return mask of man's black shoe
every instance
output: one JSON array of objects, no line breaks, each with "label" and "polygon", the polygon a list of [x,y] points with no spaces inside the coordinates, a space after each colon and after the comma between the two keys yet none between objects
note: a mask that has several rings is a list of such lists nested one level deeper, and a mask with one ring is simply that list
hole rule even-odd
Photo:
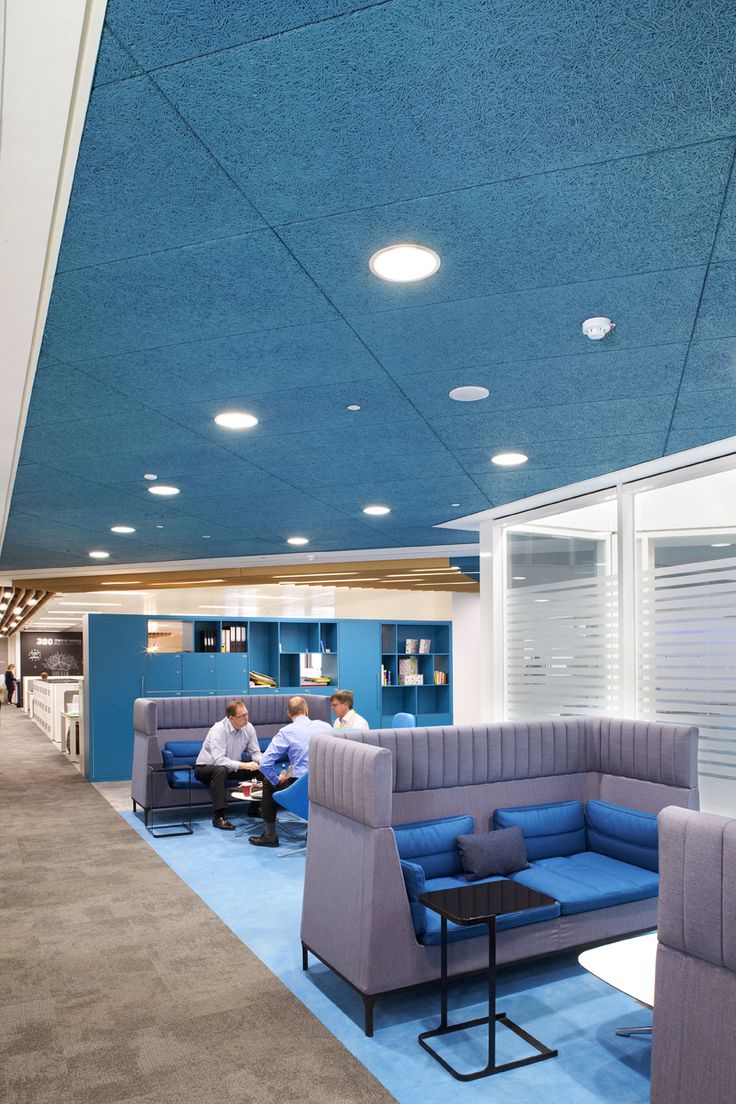
[{"label": "man's black shoe", "polygon": [[217,816],[213,818],[212,823],[215,828],[226,830],[235,830],[235,826],[223,816]]},{"label": "man's black shoe", "polygon": [[273,847],[277,847],[280,845],[278,836],[262,834],[262,835],[249,837],[249,843],[250,843],[256,846]]}]

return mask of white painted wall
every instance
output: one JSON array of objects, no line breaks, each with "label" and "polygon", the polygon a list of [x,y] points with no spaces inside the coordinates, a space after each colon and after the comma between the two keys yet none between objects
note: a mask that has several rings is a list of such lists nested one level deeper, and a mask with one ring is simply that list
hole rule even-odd
[{"label": "white painted wall", "polygon": [[482,720],[481,703],[481,655],[480,651],[481,629],[481,608],[480,595],[476,593],[461,594],[453,593],[452,598],[453,642],[453,703],[454,721],[456,725],[477,723]]}]

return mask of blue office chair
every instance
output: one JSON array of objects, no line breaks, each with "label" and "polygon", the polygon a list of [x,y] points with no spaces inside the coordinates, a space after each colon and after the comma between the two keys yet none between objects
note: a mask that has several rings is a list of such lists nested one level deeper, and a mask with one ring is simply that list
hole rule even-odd
[{"label": "blue office chair", "polygon": [[[309,816],[308,772],[304,772],[292,785],[283,790],[274,792],[273,796],[276,803],[307,823]],[[306,851],[306,835],[304,846],[281,853],[282,857]],[[291,835],[288,831],[284,830],[284,834]]]},{"label": "blue office chair", "polygon": [[416,717],[410,713],[400,712],[394,715],[392,723],[392,728],[410,728],[416,726]]}]

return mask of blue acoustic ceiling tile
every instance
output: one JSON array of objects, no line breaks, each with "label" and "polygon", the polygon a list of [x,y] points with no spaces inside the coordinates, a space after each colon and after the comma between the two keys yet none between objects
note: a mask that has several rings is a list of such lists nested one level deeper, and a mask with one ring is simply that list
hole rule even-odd
[{"label": "blue acoustic ceiling tile", "polygon": [[100,381],[112,384],[134,397],[144,396],[147,403],[155,407],[168,406],[175,395],[182,402],[202,401],[214,397],[225,400],[253,393],[277,392],[294,386],[328,388],[353,381],[386,379],[384,372],[342,319],[331,322],[260,331],[145,350],[131,354],[115,355],[84,362],[83,368]]},{"label": "blue acoustic ceiling tile", "polygon": [[[421,546],[440,546],[462,544],[477,544],[479,539],[477,531],[451,530],[419,526],[411,527],[399,528],[383,534],[390,537],[404,547]],[[417,586],[417,591],[424,590],[431,588]]]},{"label": "blue acoustic ceiling tile", "polygon": [[[420,520],[429,520],[430,513],[432,523],[486,508],[490,505],[472,478],[466,474],[458,474],[450,479],[445,477],[442,467],[438,467],[436,476],[427,473],[423,467],[406,464],[394,474],[394,478],[383,482],[378,489],[371,480],[355,484],[345,484],[322,486],[315,492],[324,501],[355,516],[359,516],[365,506],[373,503],[376,494],[380,493],[380,504],[390,506],[393,517],[419,516]],[[451,504],[458,502],[457,508]]]},{"label": "blue acoustic ceiling tile", "polygon": [[736,384],[729,388],[720,388],[716,390],[680,391],[672,422],[672,431],[676,432],[689,427],[702,429],[702,444],[712,440],[711,427],[717,425],[721,427],[731,425],[730,435],[736,434]]},{"label": "blue acoustic ceiling tile", "polygon": [[[351,434],[358,440],[370,434],[373,439],[390,424],[400,434],[403,427],[410,429],[422,422],[412,404],[385,374],[382,380],[357,381],[325,387],[296,387],[277,391],[258,392],[257,385],[251,390],[228,398],[212,397],[203,402],[168,405],[167,415],[235,451],[247,450],[265,435],[299,433],[307,425],[312,435]],[[249,412],[259,419],[259,426],[246,430],[229,430],[213,423],[215,415],[229,409]],[[362,408],[358,411],[349,411],[346,406],[357,403]]]},{"label": "blue acoustic ceiling tile", "polygon": [[[186,451],[206,443],[183,427],[158,414],[140,410],[130,415],[121,414],[96,417],[93,412],[84,420],[69,422],[59,454],[66,460],[129,455],[155,455],[161,441],[170,449],[176,448],[179,470],[186,466]],[[49,458],[49,432],[45,426],[36,425],[27,427],[23,441],[22,454],[26,461],[33,463]],[[151,467],[142,467],[141,473],[152,471]],[[93,467],[89,474],[97,474]]]},{"label": "blue acoustic ceiling tile", "polygon": [[561,466],[548,469],[540,468],[524,472],[520,471],[494,474],[478,478],[486,493],[496,506],[521,500],[546,491],[582,482],[599,475],[606,475],[609,469],[602,465],[589,464],[581,466]]},{"label": "blue acoustic ceiling tile", "polygon": [[334,311],[271,231],[258,231],[242,236],[199,244],[59,274],[55,281],[47,320],[48,353],[68,362],[168,345],[293,324],[324,321],[334,316]]},{"label": "blue acoustic ceiling tile", "polygon": [[721,216],[717,237],[713,253],[713,261],[736,260],[736,173],[733,173]]},{"label": "blue acoustic ceiling tile", "polygon": [[100,383],[82,371],[51,361],[45,361],[37,366],[26,422],[27,426],[39,426],[78,421],[86,412],[94,411],[95,417],[115,414],[135,417],[138,405],[135,399],[126,397],[106,384]]},{"label": "blue acoustic ceiling tile", "polygon": [[695,330],[696,341],[736,336],[736,261],[710,265],[704,287],[702,300]]},{"label": "blue acoustic ceiling tile", "polygon": [[698,447],[704,444],[715,442],[728,442],[728,451],[734,451],[734,426],[732,422],[715,422],[708,427],[707,434],[701,426],[690,426],[671,431],[664,454],[670,455]]},{"label": "blue acoustic ceiling tile", "polygon": [[68,554],[58,551],[52,553],[45,549],[36,547],[31,539],[21,539],[5,539],[0,556],[0,569],[9,572],[20,572],[53,567],[65,568],[79,566],[79,556],[72,554]]},{"label": "blue acoustic ceiling tile", "polygon": [[683,6],[655,0],[648,10],[646,30],[613,0],[595,0],[585,5],[493,5],[429,4],[422,0],[376,6],[351,18],[318,24],[303,32],[283,35],[161,70],[156,79],[270,222],[287,222],[559,168],[592,163],[719,138],[736,132],[736,103],[731,95],[733,18],[729,3]]},{"label": "blue acoustic ceiling tile", "polygon": [[[450,364],[466,372],[474,366],[496,361],[580,354],[595,356],[608,351],[689,341],[701,290],[704,269],[695,267],[663,273],[653,273],[411,308],[353,317],[353,325],[379,360],[400,383],[408,375],[438,370]],[[583,336],[580,325],[585,318],[603,314],[616,321],[616,329],[601,342],[593,342]]]},{"label": "blue acoustic ceiling tile", "polygon": [[145,77],[95,91],[91,98],[77,164],[57,272],[208,240],[228,237],[264,227],[264,221],[207,152],[152,83]]},{"label": "blue acoustic ceiling tile", "polygon": [[[470,421],[487,416],[496,411],[549,404],[610,400],[658,394],[676,395],[688,346],[684,342],[655,348],[602,350],[595,357],[587,354],[522,360],[465,369],[452,366],[443,369],[402,378],[401,387],[422,415],[431,420],[449,417]],[[452,388],[469,385],[486,387],[490,393],[488,398],[475,402],[454,401],[448,395]]]},{"label": "blue acoustic ceiling tile", "polygon": [[175,63],[185,59],[228,49],[243,43],[302,28],[312,23],[347,15],[375,5],[376,0],[166,0],[153,5],[150,0],[110,0],[105,18],[144,66],[148,69]]},{"label": "blue acoustic ceiling tile", "polygon": [[534,439],[526,447],[529,460],[522,466],[506,472],[491,462],[492,449],[487,447],[455,448],[452,453],[483,489],[487,486],[484,476],[511,476],[538,469],[550,470],[575,465],[583,469],[587,463],[595,472],[616,470],[652,459],[661,455],[669,423],[667,421],[658,431],[646,433],[591,435],[591,430],[583,423],[578,437],[562,435],[548,439]]},{"label": "blue acoustic ceiling tile", "polygon": [[[341,312],[368,312],[577,281],[708,262],[735,146],[731,140],[493,184],[281,227],[280,234]],[[443,261],[436,276],[413,284],[397,284],[378,279],[369,271],[368,259],[378,248],[400,241],[417,241],[435,248]]]},{"label": "blue acoustic ceiling tile", "polygon": [[[159,483],[173,482],[183,493],[167,501],[178,504],[196,481],[212,483],[213,478],[221,479],[225,475],[245,479],[253,472],[250,466],[231,452],[210,443],[201,436],[190,434],[188,438],[169,440],[164,436],[153,439],[148,447],[131,452],[119,452],[115,447],[95,457],[94,478],[97,483],[117,488],[136,497],[145,494],[145,503],[159,509],[162,499],[148,493],[150,482],[143,479],[146,473],[157,474]],[[85,469],[89,472],[89,461],[61,455],[57,464],[70,478],[84,477]],[[175,439],[180,432],[181,427],[173,423]]]},{"label": "blue acoustic ceiling tile", "polygon": [[94,76],[94,84],[95,88],[130,78],[142,74],[142,69],[118,41],[107,23],[103,29]]},{"label": "blue acoustic ceiling tile", "polygon": [[736,386],[736,337],[715,340],[694,342],[691,346],[683,374],[681,392],[707,390]]},{"label": "blue acoustic ceiling tile", "polygon": [[530,407],[513,410],[503,410],[473,419],[452,417],[435,420],[435,429],[450,448],[487,447],[507,450],[524,446],[526,451],[537,443],[551,440],[569,442],[577,438],[616,435],[624,425],[628,432],[634,434],[667,432],[674,404],[674,395],[652,395],[644,402],[637,399],[615,400]]}]

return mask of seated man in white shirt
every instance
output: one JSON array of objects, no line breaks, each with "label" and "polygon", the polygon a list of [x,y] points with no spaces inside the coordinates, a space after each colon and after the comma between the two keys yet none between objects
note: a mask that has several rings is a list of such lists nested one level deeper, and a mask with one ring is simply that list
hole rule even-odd
[{"label": "seated man in white shirt", "polygon": [[258,770],[261,754],[255,728],[249,721],[247,707],[240,701],[232,701],[227,705],[225,718],[212,726],[207,734],[197,758],[194,773],[196,778],[209,787],[213,806],[213,827],[225,830],[234,830],[234,825],[227,820],[227,781],[232,778],[243,779],[251,777],[251,772]]},{"label": "seated man in white shirt", "polygon": [[[290,720],[273,738],[261,757],[260,774],[263,779],[263,791],[261,801],[261,814],[264,825],[262,834],[249,837],[249,842],[256,846],[279,847],[279,841],[276,831],[276,819],[278,808],[272,794],[292,784],[308,770],[308,753],[310,737],[316,732],[333,732],[328,722],[309,718],[307,703],[302,696],[294,696],[289,699],[287,710]],[[275,766],[283,758],[288,758],[289,768],[276,773]]]},{"label": "seated man in white shirt", "polygon": [[333,728],[338,731],[357,730],[366,730],[370,727],[367,721],[354,710],[354,696],[351,690],[338,690],[331,695],[330,701],[332,710],[336,718]]}]

